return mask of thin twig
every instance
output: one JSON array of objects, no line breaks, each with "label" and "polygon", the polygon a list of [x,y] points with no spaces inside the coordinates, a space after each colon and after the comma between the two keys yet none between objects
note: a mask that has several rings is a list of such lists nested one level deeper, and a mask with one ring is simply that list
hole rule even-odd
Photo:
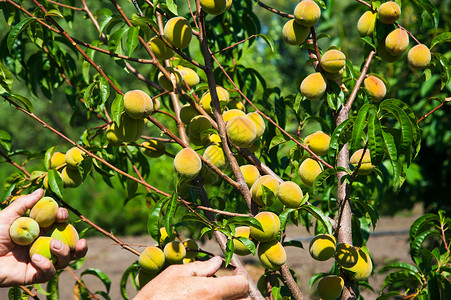
[{"label": "thin twig", "polygon": [[449,102],[451,102],[451,97],[447,97],[449,98],[445,98],[445,101],[441,103],[436,107],[424,115],[420,118],[418,119],[417,124],[418,124],[433,113],[442,107]]}]

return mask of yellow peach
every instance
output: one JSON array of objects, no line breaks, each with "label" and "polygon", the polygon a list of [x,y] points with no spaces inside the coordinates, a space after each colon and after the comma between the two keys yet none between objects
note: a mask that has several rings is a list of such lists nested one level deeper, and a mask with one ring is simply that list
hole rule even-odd
[{"label": "yellow peach", "polygon": [[142,142],[141,148],[143,152],[146,156],[154,158],[159,157],[165,153],[166,147],[164,143],[158,140],[154,139],[150,139],[143,143]]},{"label": "yellow peach", "polygon": [[323,168],[321,164],[315,160],[314,160],[310,158],[306,158],[301,164],[299,168],[299,173],[302,181],[305,185],[309,186],[313,186],[314,181],[317,176],[323,171]]},{"label": "yellow peach", "polygon": [[429,48],[423,44],[418,44],[410,49],[407,56],[408,62],[411,67],[415,69],[421,69],[425,68],[430,64],[431,60],[431,54]]},{"label": "yellow peach", "polygon": [[40,236],[34,241],[29,250],[29,254],[30,258],[35,254],[38,254],[48,259],[53,263],[56,263],[57,259],[55,255],[51,252],[50,247],[50,243],[53,239],[50,237]]},{"label": "yellow peach", "polygon": [[321,131],[317,131],[305,137],[304,144],[317,155],[322,156],[322,155],[326,155],[328,153],[330,140],[330,136],[325,133]]},{"label": "yellow peach", "polygon": [[206,148],[204,153],[203,156],[206,160],[210,161],[213,165],[220,169],[224,169],[227,165],[227,161],[223,150],[220,146],[215,145],[211,145]]},{"label": "yellow peach", "polygon": [[364,86],[365,88],[372,97],[374,101],[378,102],[382,100],[385,97],[386,93],[386,87],[383,81],[377,77],[372,75],[370,75],[365,78],[364,82]]},{"label": "yellow peach", "polygon": [[327,85],[324,77],[320,72],[316,72],[307,76],[301,83],[300,87],[300,91],[303,96],[304,96],[309,100],[317,100],[321,98],[324,94],[326,90]]},{"label": "yellow peach", "polygon": [[164,27],[164,36],[173,46],[177,48],[184,49],[188,47],[191,41],[192,35],[192,30],[191,26],[188,21],[188,20],[183,17],[174,17],[169,20]]},{"label": "yellow peach", "polygon": [[319,280],[318,284],[317,289],[318,294],[322,300],[333,300],[337,298],[341,295],[344,284],[344,281],[342,277],[335,275],[330,275],[323,277]]},{"label": "yellow peach", "polygon": [[253,165],[244,165],[239,167],[242,173],[248,187],[251,188],[257,179],[261,176],[259,171],[258,168]]},{"label": "yellow peach", "polygon": [[295,20],[297,23],[306,27],[311,27],[315,25],[318,21],[321,15],[321,11],[319,7],[314,1],[309,0],[305,0],[301,2],[295,7],[294,14]]},{"label": "yellow peach", "polygon": [[358,281],[364,281],[368,279],[372,272],[373,266],[370,256],[364,251],[360,249],[356,252],[358,252],[358,258],[357,262],[353,267],[349,268],[345,268],[345,273],[348,274],[348,275],[351,280]]},{"label": "yellow peach", "polygon": [[[250,254],[251,252],[242,242],[237,239],[233,239],[234,249],[234,253],[238,255],[243,256]],[[250,227],[248,226],[240,226],[235,228],[235,237],[242,237],[249,238],[250,236]]]},{"label": "yellow peach", "polygon": [[166,244],[163,251],[165,257],[166,263],[170,265],[175,264],[182,264],[184,259],[186,256],[186,251],[185,247],[181,242],[177,241],[173,241]]},{"label": "yellow peach", "polygon": [[242,117],[246,116],[245,112],[241,111],[243,110],[236,109],[232,109],[225,111],[222,116],[225,123],[233,117],[238,116],[242,116]]},{"label": "yellow peach", "polygon": [[376,19],[377,14],[372,12],[373,11],[366,11],[359,19],[357,25],[357,29],[361,37],[362,36],[371,36],[373,35]]},{"label": "yellow peach", "polygon": [[321,67],[326,71],[330,73],[338,73],[345,65],[346,57],[344,53],[340,51],[335,49],[332,49],[327,51],[322,55],[321,60]]},{"label": "yellow peach", "polygon": [[51,226],[56,220],[59,207],[58,203],[54,199],[50,197],[43,197],[33,206],[30,212],[30,218],[34,219],[38,223],[40,227],[45,228]]},{"label": "yellow peach", "polygon": [[178,69],[171,67],[166,68],[166,69],[169,73],[170,77],[170,81],[161,71],[158,75],[158,81],[160,86],[167,91],[173,91],[174,87],[177,86],[181,86],[183,81],[183,78],[181,73]]},{"label": "yellow peach", "polygon": [[178,152],[174,159],[174,163],[173,164],[175,169],[180,175],[185,176],[189,178],[194,178],[201,172],[202,162],[197,153],[193,149],[189,148],[184,148]]},{"label": "yellow peach", "polygon": [[219,15],[225,12],[227,8],[228,0],[200,0],[200,4],[203,10],[207,13],[213,15]]},{"label": "yellow peach", "polygon": [[167,46],[161,38],[157,36],[154,37],[149,40],[149,46],[152,51],[157,59],[164,60],[168,59],[174,56],[174,52],[171,48]]},{"label": "yellow peach", "polygon": [[280,229],[280,220],[278,216],[274,213],[266,211],[261,212],[255,216],[255,219],[259,221],[261,225],[263,230],[261,230],[255,227],[250,227],[250,236],[254,239],[260,242],[267,242],[273,240],[278,236]]},{"label": "yellow peach", "polygon": [[81,184],[82,180],[82,178],[79,171],[77,170],[71,169],[67,167],[64,167],[61,172],[61,177],[65,188],[73,188],[77,187]]},{"label": "yellow peach", "polygon": [[265,175],[260,177],[255,181],[250,190],[252,196],[252,200],[261,207],[265,206],[265,203],[263,201],[264,190],[262,186],[264,186],[270,190],[274,195],[273,197],[267,197],[266,202],[267,200],[266,206],[271,206],[274,200],[274,197],[278,196],[279,188],[279,184],[276,178],[270,175]]},{"label": "yellow peach", "polygon": [[298,208],[301,204],[302,206],[303,193],[299,185],[294,182],[290,181],[286,181],[279,185],[278,199],[279,197],[280,202],[289,208]]},{"label": "yellow peach", "polygon": [[151,98],[148,94],[141,90],[132,90],[125,93],[123,97],[124,103],[124,110],[127,115],[134,119],[142,119],[150,115],[153,109],[153,103]]},{"label": "yellow peach", "polygon": [[335,237],[329,234],[319,234],[312,239],[309,245],[309,252],[312,258],[319,261],[324,261],[329,259],[334,256],[334,254],[336,247],[336,241]]},{"label": "yellow peach", "polygon": [[78,169],[79,164],[80,165],[84,158],[84,151],[83,151],[77,147],[71,147],[73,148],[69,149],[65,155],[65,160],[68,167],[72,169]]},{"label": "yellow peach", "polygon": [[39,225],[34,219],[27,217],[19,217],[12,223],[9,229],[9,233],[12,241],[18,245],[26,246],[32,244],[39,235],[40,231]]},{"label": "yellow peach", "polygon": [[357,249],[351,245],[346,243],[341,243],[336,246],[335,255],[334,253],[335,260],[337,263],[343,267],[347,268],[351,268],[353,266],[357,263],[358,257]]},{"label": "yellow peach", "polygon": [[195,108],[193,107],[188,103],[188,104],[183,105],[180,110],[180,118],[182,122],[186,125],[188,125],[193,118],[199,114]]},{"label": "yellow peach", "polygon": [[360,167],[357,173],[360,175],[365,175],[369,174],[374,170],[376,166],[374,166],[371,162],[371,157],[369,149],[367,149],[363,154],[363,149],[359,149],[352,155],[350,159],[350,163],[356,168],[358,164],[361,159],[362,159]]},{"label": "yellow peach", "polygon": [[196,257],[198,253],[197,251],[199,248],[198,244],[192,239],[187,239],[183,241],[183,246],[184,244],[185,249],[189,249],[193,251],[186,251],[186,258],[191,259],[192,259]]},{"label": "yellow peach", "polygon": [[249,119],[255,124],[257,130],[257,134],[256,139],[260,138],[263,134],[265,131],[265,123],[262,117],[259,113],[255,112],[251,112],[253,113],[249,113],[245,116]]},{"label": "yellow peach", "polygon": [[385,50],[386,50],[388,54],[392,55],[394,57],[400,57],[404,52],[407,48],[409,44],[409,37],[406,31],[399,28],[396,29],[389,33],[385,39]]},{"label": "yellow peach", "polygon": [[286,254],[285,250],[281,244],[281,243],[276,240],[272,240],[264,243],[260,243],[258,250],[258,256],[260,261],[265,268],[272,270],[278,270],[286,261]]},{"label": "yellow peach", "polygon": [[189,87],[193,87],[200,83],[200,78],[199,76],[193,69],[179,65],[177,68],[181,74],[183,79]]},{"label": "yellow peach", "polygon": [[227,121],[226,128],[227,134],[229,141],[233,144],[238,147],[245,148],[250,147],[256,139],[257,135],[257,129],[254,123],[249,118],[238,116],[236,116]]},{"label": "yellow peach", "polygon": [[289,20],[283,27],[282,32],[282,36],[285,42],[290,45],[299,45],[303,43],[307,38],[309,34],[310,30],[309,28],[299,24],[293,20]]},{"label": "yellow peach", "polygon": [[60,152],[56,152],[51,156],[50,163],[50,169],[56,169],[66,163],[65,158],[65,154]]},{"label": "yellow peach", "polygon": [[119,141],[124,142],[134,142],[140,138],[142,134],[144,127],[145,123],[143,119],[134,119],[130,117],[124,112],[121,116],[120,125],[114,127],[116,135]]},{"label": "yellow peach", "polygon": [[401,11],[400,7],[399,6],[396,2],[389,1],[384,3],[378,8],[378,11],[379,19],[382,23],[387,24],[393,24],[399,18]]},{"label": "yellow peach", "polygon": [[60,224],[55,224],[51,232],[50,236],[54,239],[55,239],[59,240],[65,244],[69,247],[71,251],[75,251],[76,245],[79,240],[79,236],[77,231],[71,224],[65,223],[58,223]]},{"label": "yellow peach", "polygon": [[138,261],[139,265],[144,272],[151,274],[155,274],[159,272],[163,267],[165,263],[165,256],[162,250],[159,248],[155,246],[150,246],[146,248],[145,248],[143,252],[140,254]]}]

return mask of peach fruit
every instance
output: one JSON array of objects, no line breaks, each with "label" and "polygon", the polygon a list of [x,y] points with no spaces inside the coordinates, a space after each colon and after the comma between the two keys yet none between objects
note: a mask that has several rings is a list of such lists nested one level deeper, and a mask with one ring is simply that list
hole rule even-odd
[{"label": "peach fruit", "polygon": [[386,87],[383,81],[377,77],[372,75],[370,75],[365,78],[364,82],[364,86],[365,88],[372,97],[374,101],[378,102],[382,100],[385,97],[386,93]]},{"label": "peach fruit", "polygon": [[123,97],[124,103],[124,109],[126,114],[130,117],[134,119],[142,119],[150,115],[153,109],[153,103],[151,98],[148,94],[143,91],[139,90],[132,90],[125,93]]},{"label": "peach fruit", "polygon": [[29,254],[30,258],[35,254],[38,254],[50,260],[53,264],[56,263],[57,259],[55,255],[51,252],[50,247],[50,243],[53,239],[50,237],[40,236],[34,241],[29,250]]},{"label": "peach fruit", "polygon": [[141,148],[143,152],[146,156],[154,158],[159,157],[165,153],[166,147],[164,143],[158,140],[154,139],[150,139],[142,143]]},{"label": "peach fruit", "polygon": [[30,212],[29,216],[33,219],[38,223],[40,227],[45,228],[51,226],[56,220],[59,207],[58,203],[54,199],[50,197],[43,197],[33,206]]},{"label": "peach fruit", "polygon": [[137,274],[135,278],[135,281],[139,289],[141,289],[149,282],[157,276],[159,274],[152,274],[148,273],[142,269],[139,269]]},{"label": "peach fruit", "polygon": [[199,248],[199,247],[195,240],[191,239],[187,239],[183,241],[183,246],[186,248],[194,251],[186,251],[186,258],[191,259],[195,258],[197,255],[196,249],[197,251]]},{"label": "peach fruit", "polygon": [[379,20],[383,23],[386,24],[393,24],[399,18],[401,11],[401,10],[398,4],[394,2],[390,1],[383,3],[378,9]]},{"label": "peach fruit", "polygon": [[364,281],[368,279],[372,272],[373,266],[370,256],[364,251],[362,249],[358,249],[358,258],[357,262],[353,267],[344,269],[346,270],[344,272],[348,274],[350,279],[356,281]]},{"label": "peach fruit", "polygon": [[182,17],[174,17],[168,20],[164,28],[164,36],[168,42],[172,44],[176,48],[184,49],[188,47],[191,41],[192,35],[192,30],[191,26],[186,18]]},{"label": "peach fruit", "polygon": [[182,264],[184,259],[186,256],[186,251],[185,247],[181,242],[177,241],[173,241],[166,244],[164,248],[164,254],[166,262],[171,265],[174,264]]},{"label": "peach fruit", "polygon": [[212,125],[207,117],[202,115],[198,115],[193,118],[192,119],[189,124],[188,129],[188,135],[191,142],[196,145],[200,146],[205,144],[208,140],[209,135],[208,134],[204,135],[202,133],[207,130],[212,128]]},{"label": "peach fruit", "polygon": [[178,69],[171,67],[169,67],[165,69],[169,72],[170,76],[170,81],[161,71],[158,75],[158,81],[160,86],[167,91],[173,91],[175,85],[181,86],[183,81],[183,79],[182,75]]},{"label": "peach fruit", "polygon": [[120,126],[115,126],[115,133],[119,141],[124,142],[134,142],[140,138],[142,134],[144,127],[145,123],[143,119],[134,119],[130,117],[124,112],[121,116]]},{"label": "peach fruit", "polygon": [[22,245],[23,246],[32,244],[35,239],[39,236],[40,230],[39,225],[34,219],[27,217],[19,217],[12,223],[9,229],[9,233],[12,241],[18,245]]},{"label": "peach fruit", "polygon": [[266,211],[261,212],[255,216],[255,219],[259,221],[261,225],[263,230],[253,227],[250,228],[250,236],[254,239],[260,242],[267,242],[273,240],[278,236],[280,229],[280,220],[278,216],[274,213]]},{"label": "peach fruit", "polygon": [[335,255],[334,253],[335,261],[341,266],[346,268],[350,268],[356,264],[358,259],[358,254],[356,248],[349,244],[345,243],[341,243],[336,246]]},{"label": "peach fruit", "polygon": [[408,62],[411,67],[415,69],[421,69],[425,68],[430,64],[431,60],[431,54],[429,48],[423,44],[418,44],[410,49],[407,56]]},{"label": "peach fruit", "polygon": [[82,178],[79,171],[78,170],[74,170],[67,167],[64,167],[61,172],[61,177],[65,188],[73,188],[77,187],[81,184],[82,180]]},{"label": "peach fruit", "polygon": [[[234,249],[234,253],[238,255],[243,256],[250,254],[251,252],[242,242],[237,239],[233,239]],[[240,226],[235,228],[235,237],[242,237],[249,238],[250,236],[250,227],[248,226]]]},{"label": "peach fruit", "polygon": [[251,188],[252,186],[259,177],[261,176],[259,171],[258,168],[253,165],[249,165],[251,164],[247,165],[240,166],[240,169],[242,173],[248,187]]},{"label": "peach fruit", "polygon": [[279,197],[280,202],[289,208],[297,208],[302,204],[303,194],[303,193],[299,185],[294,182],[290,181],[286,181],[279,185],[278,199]]},{"label": "peach fruit", "polygon": [[180,175],[185,176],[189,178],[193,178],[197,176],[201,170],[202,162],[197,153],[193,149],[189,148],[184,148],[178,152],[174,159],[174,168]]},{"label": "peach fruit", "polygon": [[316,72],[307,76],[301,83],[300,87],[300,91],[303,96],[304,96],[309,100],[317,100],[321,98],[324,94],[326,90],[327,85],[324,77],[320,72]]},{"label": "peach fruit", "polygon": [[328,153],[330,140],[330,136],[325,133],[321,131],[317,131],[305,137],[304,144],[317,155],[322,156],[322,155],[326,155]]},{"label": "peach fruit", "polygon": [[319,234],[312,239],[309,245],[309,252],[312,258],[319,261],[324,261],[329,259],[334,256],[334,254],[336,247],[336,241],[335,237],[329,234]]},{"label": "peach fruit", "polygon": [[265,130],[265,124],[264,120],[260,114],[256,112],[251,112],[253,113],[249,113],[245,116],[249,119],[255,124],[257,130],[257,134],[256,139],[260,138],[263,134]]},{"label": "peach fruit", "polygon": [[155,274],[159,272],[163,267],[165,263],[165,255],[161,249],[155,246],[148,246],[150,247],[145,248],[143,252],[140,255],[138,261],[139,265],[144,272],[151,274]]},{"label": "peach fruit", "polygon": [[220,146],[216,145],[211,145],[206,148],[204,153],[203,156],[206,160],[210,161],[213,165],[220,169],[224,169],[227,165],[227,163],[223,149]]},{"label": "peach fruit", "polygon": [[77,243],[79,240],[79,236],[77,231],[71,224],[67,223],[58,223],[60,224],[55,224],[51,232],[50,236],[54,239],[55,239],[59,240],[65,244],[69,247],[71,251],[74,251]]},{"label": "peach fruit", "polygon": [[314,160],[310,158],[306,158],[301,164],[299,168],[299,172],[302,182],[306,185],[312,187],[315,179],[323,170],[323,168],[321,164],[315,160]]},{"label": "peach fruit", "polygon": [[335,49],[332,49],[327,51],[322,55],[321,60],[321,67],[326,71],[330,73],[338,73],[345,65],[345,63],[346,57],[344,53],[340,51]]},{"label": "peach fruit", "polygon": [[182,76],[183,79],[190,88],[194,87],[195,86],[200,83],[200,78],[199,76],[193,69],[179,65],[177,68]]},{"label": "peach fruit", "polygon": [[113,123],[109,125],[106,131],[106,137],[109,143],[110,144],[114,146],[120,145],[121,143],[118,138],[115,132],[115,127],[116,127],[114,123]]},{"label": "peach fruit", "polygon": [[[365,153],[363,153],[363,149],[359,149],[352,155],[350,159],[350,163],[356,168],[359,162],[361,158],[362,159],[360,167],[357,173],[360,175],[366,175],[371,173],[375,168],[375,167],[371,162],[371,157],[369,149],[366,149]],[[363,154],[363,159],[362,157]]]},{"label": "peach fruit", "polygon": [[183,105],[180,110],[180,118],[182,122],[186,125],[188,125],[193,118],[198,115],[198,114],[197,110],[188,103],[188,104]]},{"label": "peach fruit", "polygon": [[72,169],[78,169],[79,164],[80,165],[84,158],[84,152],[80,149],[77,147],[71,147],[73,148],[69,149],[65,155],[65,160],[68,167]]},{"label": "peach fruit", "polygon": [[65,154],[60,152],[54,152],[50,159],[50,169],[56,169],[66,163],[65,158]]},{"label": "peach fruit", "polygon": [[366,11],[359,19],[357,25],[357,29],[361,37],[362,36],[371,36],[373,35],[376,19],[377,14],[372,12],[373,11]]},{"label": "peach fruit", "polygon": [[165,227],[161,227],[159,230],[160,235],[159,240],[159,245],[161,246],[166,244],[166,243],[171,241],[174,240],[176,236],[174,231],[170,236],[169,236],[167,232]]},{"label": "peach fruit", "polygon": [[227,121],[226,128],[227,134],[229,141],[233,144],[238,147],[245,148],[250,147],[256,139],[257,135],[257,129],[254,123],[249,118],[238,116],[236,116]]},{"label": "peach fruit", "polygon": [[337,298],[341,295],[344,284],[344,281],[342,277],[335,275],[330,275],[323,277],[319,280],[318,284],[317,289],[318,294],[322,300],[333,300]]},{"label": "peach fruit", "polygon": [[299,45],[303,43],[307,38],[309,34],[310,30],[309,28],[299,24],[292,19],[293,20],[290,20],[283,26],[282,33],[283,38],[287,44],[292,45]]},{"label": "peach fruit", "polygon": [[[220,86],[216,86],[216,90],[221,109],[226,106],[230,98],[230,96],[227,90]],[[210,91],[206,91],[202,96],[199,102],[199,103],[208,114],[212,114],[211,95]]]},{"label": "peach fruit", "polygon": [[[261,177],[260,177],[255,181],[250,190],[251,196],[252,196],[252,200],[261,207],[262,207],[266,204],[263,203],[263,191],[264,191],[262,186],[264,186],[270,190],[271,190],[274,195],[274,197],[278,197],[279,188],[279,184],[277,180],[277,179],[270,175],[265,175]],[[268,203],[266,203],[267,206],[271,206],[273,202],[273,197],[268,197],[267,199]]]},{"label": "peach fruit", "polygon": [[274,239],[274,240],[259,244],[258,251],[258,256],[260,261],[264,267],[273,270],[278,270],[286,261],[286,253],[284,248],[281,243]]},{"label": "peach fruit", "polygon": [[227,8],[228,0],[200,0],[200,4],[203,10],[207,13],[213,15],[219,15],[225,12]]},{"label": "peach fruit", "polygon": [[161,38],[157,36],[154,37],[149,40],[149,46],[152,51],[157,59],[164,60],[168,59],[174,56],[174,52],[171,48],[167,46]]},{"label": "peach fruit", "polygon": [[232,109],[225,111],[222,116],[225,123],[233,117],[238,116],[242,116],[242,117],[246,116],[245,112],[241,111],[243,110],[236,109]]},{"label": "peach fruit", "polygon": [[400,57],[404,52],[407,48],[409,44],[409,37],[406,31],[399,28],[396,29],[389,33],[385,39],[385,49],[388,53],[394,57]]},{"label": "peach fruit", "polygon": [[295,7],[294,14],[295,20],[297,23],[306,27],[311,27],[315,25],[318,21],[321,15],[321,11],[319,7],[314,1],[309,0],[305,0],[301,2]]}]

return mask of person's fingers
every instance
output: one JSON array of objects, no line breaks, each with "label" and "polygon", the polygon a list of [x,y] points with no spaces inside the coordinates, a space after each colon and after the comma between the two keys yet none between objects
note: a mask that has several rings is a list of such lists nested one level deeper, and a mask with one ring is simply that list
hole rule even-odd
[{"label": "person's fingers", "polygon": [[38,254],[34,254],[31,259],[32,267],[27,269],[27,274],[25,280],[25,285],[33,283],[42,283],[50,280],[56,275],[56,270],[54,266],[51,261],[44,257]]},{"label": "person's fingers", "polygon": [[42,198],[43,194],[43,189],[38,189],[32,193],[27,195],[21,196],[14,200],[10,205],[2,211],[3,217],[8,218],[13,218],[15,219],[24,215],[28,209],[32,208],[37,201]]},{"label": "person's fingers", "polygon": [[221,267],[222,261],[221,257],[217,256],[214,257],[207,261],[202,262],[198,261],[183,265],[183,270],[184,274],[182,275],[193,276],[204,276],[206,277],[214,275],[219,269]]},{"label": "person's fingers", "polygon": [[244,270],[239,270],[237,274],[232,276],[227,276],[216,278],[208,278],[210,281],[212,286],[219,292],[222,299],[238,299],[242,298],[246,299],[248,295],[249,285],[248,278],[245,274]]},{"label": "person's fingers", "polygon": [[66,208],[64,208],[60,207],[57,212],[57,216],[56,221],[58,223],[62,223],[67,222],[67,221],[69,218],[69,213]]},{"label": "person's fingers", "polygon": [[86,239],[80,239],[77,243],[75,249],[75,250],[72,254],[72,255],[71,259],[74,260],[81,258],[85,256],[88,250],[87,242]]},{"label": "person's fingers", "polygon": [[68,246],[60,241],[61,240],[53,239],[50,244],[50,249],[53,254],[57,257],[57,261],[55,265],[56,269],[62,269],[66,267],[69,263],[70,259],[70,250]]}]

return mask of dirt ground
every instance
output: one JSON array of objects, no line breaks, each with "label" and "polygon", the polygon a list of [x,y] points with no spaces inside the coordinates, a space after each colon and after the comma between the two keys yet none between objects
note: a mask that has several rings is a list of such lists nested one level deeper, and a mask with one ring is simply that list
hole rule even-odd
[{"label": "dirt ground", "polygon": [[[420,209],[415,209],[409,216],[384,217],[379,220],[376,230],[372,232],[367,246],[371,252],[375,265],[376,274],[370,278],[370,282],[373,286],[376,293],[366,290],[362,291],[365,299],[375,299],[379,294],[385,275],[376,273],[387,261],[411,262],[408,250],[408,230],[413,221],[422,213]],[[81,272],[89,268],[97,268],[104,272],[112,281],[110,295],[112,300],[122,299],[119,283],[124,270],[137,259],[136,256],[116,245],[109,239],[101,237],[88,239],[89,249],[84,266],[75,272],[79,276]],[[314,294],[314,289],[310,289],[308,283],[311,275],[320,272],[328,272],[332,265],[332,261],[319,262],[312,259],[307,250],[294,247],[286,247],[288,266],[295,270],[298,277],[298,283],[305,299],[317,299]],[[75,281],[73,277],[67,270],[60,275],[60,299],[74,299],[73,290]],[[247,270],[255,281],[264,273],[264,269],[259,265],[258,260],[251,256],[245,256],[243,261]],[[297,239],[301,241],[306,249],[311,238],[304,228],[294,227],[289,227],[287,231],[287,240]],[[83,279],[92,292],[105,290],[103,283],[92,275],[84,275]],[[122,237],[121,240],[130,244],[154,244],[148,235],[141,237]],[[200,246],[205,250],[218,254],[222,253],[216,243],[212,241]],[[136,293],[129,281],[127,285],[127,293],[131,299]],[[0,287],[0,299],[8,299],[8,289]],[[225,275],[227,271],[219,272],[218,276]],[[41,300],[46,296],[40,295]],[[100,295],[98,299],[103,299]]]}]

